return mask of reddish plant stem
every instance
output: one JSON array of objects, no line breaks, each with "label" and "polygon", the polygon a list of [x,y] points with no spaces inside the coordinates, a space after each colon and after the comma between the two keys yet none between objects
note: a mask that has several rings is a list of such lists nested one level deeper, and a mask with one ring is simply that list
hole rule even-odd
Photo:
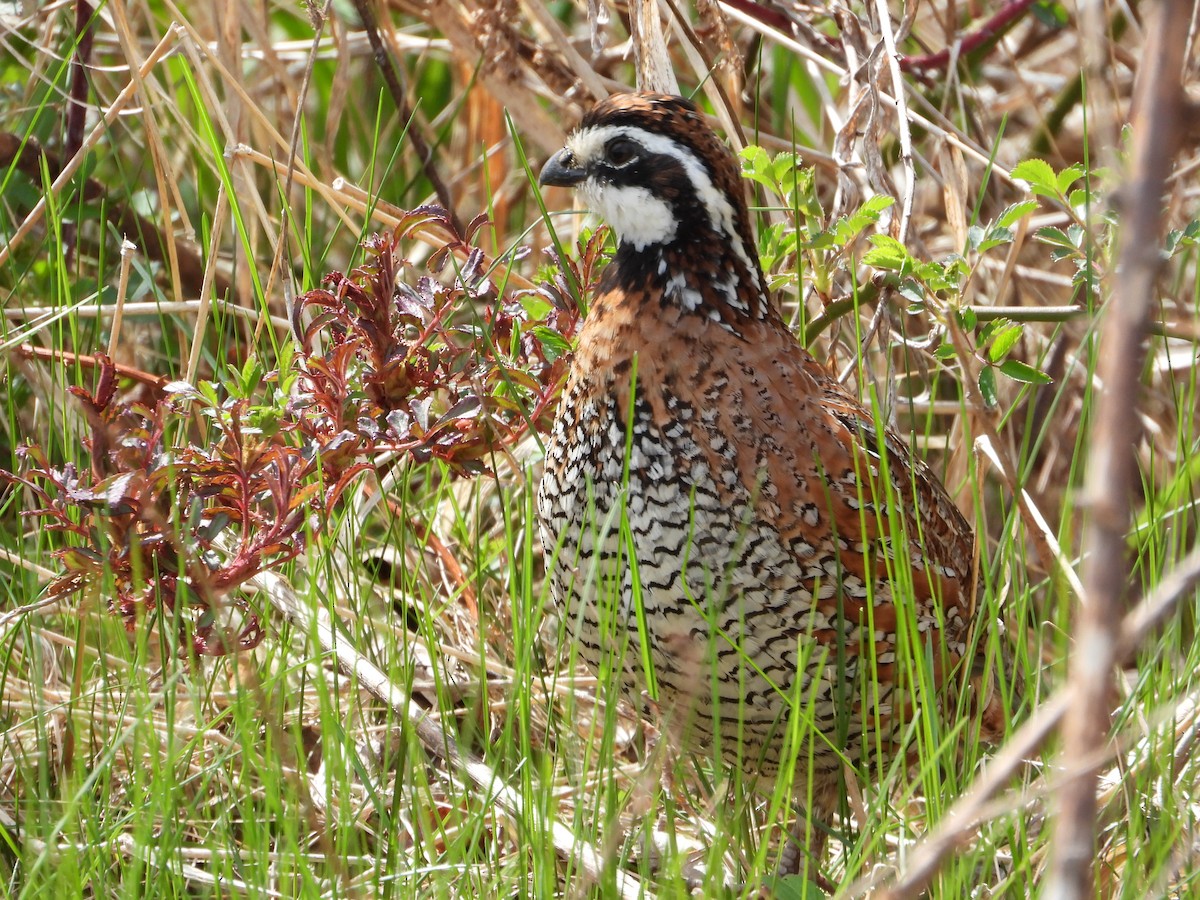
[{"label": "reddish plant stem", "polygon": [[119,376],[133,380],[150,388],[159,396],[165,396],[164,388],[172,380],[165,376],[156,376],[131,366],[108,362],[90,354],[81,354],[69,351],[38,347],[25,343],[15,348],[15,353],[26,359],[52,360],[67,363],[74,363],[84,368],[97,369],[110,364]]},{"label": "reddish plant stem", "polygon": [[[963,37],[958,43],[957,52],[959,56],[969,54],[999,36],[1028,10],[1037,0],[1010,0],[976,29]],[[722,4],[731,7],[765,25],[788,34],[794,33],[792,18],[781,11],[750,0],[721,0]],[[950,61],[952,48],[948,47],[934,53],[918,56],[903,56],[900,60],[901,70],[907,72],[944,69]]]},{"label": "reddish plant stem", "polygon": [[[1037,0],[1011,0],[974,31],[962,37],[957,46],[957,55],[961,57],[970,53],[998,37],[1030,8]],[[900,63],[901,69],[905,71],[916,71],[945,68],[950,60],[953,47],[948,47],[934,53],[921,56],[906,56],[901,58]]]}]

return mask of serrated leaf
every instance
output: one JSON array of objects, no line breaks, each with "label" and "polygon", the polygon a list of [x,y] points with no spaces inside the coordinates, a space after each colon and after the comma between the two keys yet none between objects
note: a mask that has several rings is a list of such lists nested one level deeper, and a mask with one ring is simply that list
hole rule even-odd
[{"label": "serrated leaf", "polygon": [[744,169],[750,171],[761,172],[766,169],[769,164],[769,156],[767,152],[763,147],[756,145],[748,145],[740,151],[739,155],[744,162]]},{"label": "serrated leaf", "polygon": [[1077,248],[1071,241],[1065,232],[1058,228],[1053,226],[1046,226],[1038,229],[1035,233],[1036,237],[1043,242],[1055,246],[1066,248],[1074,252]]},{"label": "serrated leaf", "polygon": [[1053,381],[1047,374],[1019,360],[1009,359],[1000,364],[999,368],[1002,373],[1011,379],[1022,383],[1033,384],[1049,384]]},{"label": "serrated leaf", "polygon": [[1023,180],[1029,184],[1034,193],[1057,197],[1057,181],[1053,168],[1044,160],[1036,158],[1031,158],[1018,163],[1011,172],[1013,178]]},{"label": "serrated leaf", "polygon": [[864,264],[877,268],[892,270],[900,270],[911,260],[906,248],[897,240],[887,235],[872,235],[870,241],[874,246],[861,258]]},{"label": "serrated leaf", "polygon": [[[815,250],[826,249],[835,246],[839,241],[834,235],[827,231],[820,231],[809,240],[802,245],[804,249],[810,249]],[[845,243],[845,241],[840,241],[840,243]]]},{"label": "serrated leaf", "polygon": [[979,253],[985,253],[998,246],[1006,245],[1011,243],[1013,239],[1012,233],[1008,228],[995,227],[989,230],[988,235],[985,239],[981,241],[977,249]]},{"label": "serrated leaf", "polygon": [[1002,329],[996,334],[988,348],[989,359],[994,363],[1003,360],[1023,335],[1023,327],[1018,324],[1011,324]]},{"label": "serrated leaf", "polygon": [[1075,209],[1079,210],[1083,210],[1091,204],[1090,192],[1084,189],[1076,189],[1069,192],[1067,199],[1070,206]]},{"label": "serrated leaf", "polygon": [[1073,183],[1083,176],[1084,172],[1083,166],[1077,163],[1063,169],[1058,175],[1055,184],[1060,195],[1066,195],[1068,190]]},{"label": "serrated leaf", "polygon": [[1029,215],[1037,209],[1039,204],[1034,200],[1026,200],[1011,205],[1005,208],[995,220],[997,227],[1010,228],[1021,219]]},{"label": "serrated leaf", "polygon": [[743,161],[742,171],[745,177],[762,185],[772,191],[776,190],[776,185],[772,181],[769,174],[770,159],[766,151],[762,147],[751,145],[743,149],[739,154]]},{"label": "serrated leaf", "polygon": [[880,214],[885,210],[893,206],[895,202],[895,198],[889,195],[883,194],[876,194],[865,201],[858,210],[858,214],[873,216],[874,220],[877,220]]},{"label": "serrated leaf", "polygon": [[798,166],[796,156],[789,152],[777,154],[770,167],[770,173],[775,182],[781,185],[789,185],[795,176],[798,187],[802,187],[803,179],[799,172],[792,176]]}]

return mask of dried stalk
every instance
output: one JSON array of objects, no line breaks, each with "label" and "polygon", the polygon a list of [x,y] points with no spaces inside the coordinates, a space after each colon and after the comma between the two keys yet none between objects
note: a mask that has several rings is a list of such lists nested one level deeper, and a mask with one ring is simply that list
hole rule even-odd
[{"label": "dried stalk", "polygon": [[1145,344],[1162,259],[1160,249],[1163,230],[1162,200],[1177,141],[1182,99],[1181,74],[1192,4],[1184,0],[1162,0],[1139,73],[1139,98],[1135,104],[1133,168],[1123,196],[1127,206],[1115,285],[1100,340],[1098,369],[1104,389],[1098,397],[1086,486],[1092,509],[1083,571],[1088,603],[1081,608],[1068,675],[1072,698],[1063,727],[1063,782],[1053,834],[1053,859],[1043,896],[1055,900],[1082,900],[1093,896],[1098,764],[1093,751],[1108,741],[1115,668],[1121,652],[1120,627],[1124,595],[1129,576],[1126,554],[1132,492],[1137,474],[1133,444],[1140,432],[1136,399],[1145,357]]}]

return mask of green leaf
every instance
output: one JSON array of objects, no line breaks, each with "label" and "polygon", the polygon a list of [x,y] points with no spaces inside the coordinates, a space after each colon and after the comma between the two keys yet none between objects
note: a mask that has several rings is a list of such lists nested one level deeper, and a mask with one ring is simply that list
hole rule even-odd
[{"label": "green leaf", "polygon": [[1060,194],[1057,188],[1057,178],[1052,167],[1044,160],[1034,158],[1021,161],[1012,171],[1013,177],[1027,182],[1030,186],[1031,192],[1037,195],[1058,199]]},{"label": "green leaf", "polygon": [[804,249],[818,250],[830,248],[845,241],[838,241],[829,231],[820,231],[809,240],[802,245]]},{"label": "green leaf", "polygon": [[540,342],[547,361],[552,363],[560,357],[570,349],[570,343],[558,332],[546,326],[536,326],[530,329]]},{"label": "green leaf", "polygon": [[777,876],[769,880],[765,886],[769,887],[771,896],[778,900],[825,900],[829,896],[817,883],[798,875],[788,875],[786,876]]},{"label": "green leaf", "polygon": [[995,225],[1005,228],[1010,228],[1018,221],[1035,211],[1038,207],[1038,202],[1034,200],[1027,200],[1007,206],[995,220]]},{"label": "green leaf", "polygon": [[862,257],[862,263],[876,268],[899,271],[911,262],[911,257],[902,243],[887,235],[872,235],[869,241],[875,246]]},{"label": "green leaf", "polygon": [[1035,3],[1031,9],[1032,15],[1049,28],[1063,28],[1069,20],[1069,14],[1063,4],[1044,0],[1044,2]]},{"label": "green leaf", "polygon": [[870,225],[877,223],[883,211],[893,205],[895,201],[893,197],[882,194],[878,194],[866,200],[851,216],[839,218],[835,226],[839,243],[847,243],[859,234]]},{"label": "green leaf", "polygon": [[1055,182],[1059,194],[1065,196],[1068,190],[1073,183],[1083,176],[1084,172],[1083,166],[1077,163],[1063,169],[1058,175]]},{"label": "green leaf", "polygon": [[1069,204],[1073,209],[1082,210],[1086,209],[1091,203],[1091,199],[1090,192],[1084,189],[1076,189],[1070,191],[1067,196],[1067,200]]},{"label": "green leaf", "polygon": [[979,377],[978,384],[985,403],[988,407],[995,408],[998,404],[998,395],[996,385],[995,371],[993,367],[988,366],[981,370]]},{"label": "green leaf", "polygon": [[978,252],[984,253],[996,247],[1011,243],[1013,239],[1013,235],[1010,229],[1000,226],[994,226],[988,230],[985,237],[979,244],[977,248]]},{"label": "green leaf", "polygon": [[1023,327],[1018,324],[1010,324],[998,331],[988,349],[988,355],[991,362],[995,363],[1001,361],[1011,350],[1023,334]]},{"label": "green leaf", "polygon": [[1009,359],[1000,364],[999,368],[1002,373],[1011,379],[1022,383],[1033,384],[1047,384],[1052,383],[1052,379],[1043,372],[1025,363],[1015,359]]},{"label": "green leaf", "polygon": [[794,177],[802,188],[802,179],[797,169],[803,172],[803,167],[799,164],[795,154],[790,152],[784,152],[777,155],[770,165],[770,174],[779,185],[790,185]]},{"label": "green leaf", "polygon": [[1053,226],[1046,226],[1036,230],[1035,235],[1039,240],[1052,246],[1062,247],[1074,251],[1078,249],[1065,232],[1058,228]]},{"label": "green leaf", "polygon": [[777,192],[777,184],[770,178],[770,157],[762,147],[751,145],[743,149],[739,154],[743,161],[742,170],[745,177],[764,186],[773,193]]},{"label": "green leaf", "polygon": [[912,304],[924,304],[928,298],[922,285],[917,281],[911,278],[904,279],[899,288],[900,295],[906,299]]},{"label": "green leaf", "polygon": [[553,304],[542,295],[530,292],[519,296],[518,301],[529,318],[535,320],[543,319],[553,310]]}]

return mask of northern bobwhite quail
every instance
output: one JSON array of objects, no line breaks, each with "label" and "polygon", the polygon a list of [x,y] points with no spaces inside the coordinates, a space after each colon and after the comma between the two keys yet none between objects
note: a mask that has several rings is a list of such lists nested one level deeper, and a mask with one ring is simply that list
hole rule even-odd
[{"label": "northern bobwhite quail", "polygon": [[894,749],[917,707],[936,708],[962,676],[975,609],[972,531],[939,482],[899,436],[884,428],[794,339],[770,296],[758,258],[737,161],[689,101],[668,95],[623,94],[599,102],[540,173],[540,184],[578,187],[586,204],[614,229],[618,246],[588,311],[547,451],[537,504],[552,590],[583,659],[595,670],[615,671],[624,694],[640,708],[648,695],[687,748],[718,746],[726,760],[766,775],[777,774],[793,710],[806,724],[796,770],[811,780],[811,814],[827,817],[836,807],[841,769]]}]

